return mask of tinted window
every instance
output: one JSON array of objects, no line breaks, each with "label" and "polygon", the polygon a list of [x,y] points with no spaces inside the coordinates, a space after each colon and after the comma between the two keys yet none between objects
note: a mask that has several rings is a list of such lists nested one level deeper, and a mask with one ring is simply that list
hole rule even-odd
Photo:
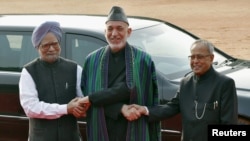
[{"label": "tinted window", "polygon": [[133,31],[133,32],[130,38],[129,37],[129,42],[134,45],[138,46],[150,54],[155,63],[157,70],[158,70],[164,74],[169,78],[176,78],[184,76],[186,73],[190,71],[188,56],[190,53],[190,48],[191,44],[195,41],[195,39],[187,34],[168,26],[164,24],[160,24],[158,25],[149,27]]},{"label": "tinted window", "polygon": [[[190,71],[188,56],[190,55],[190,50],[191,44],[196,40],[193,37],[181,31],[169,26],[165,24],[161,24],[149,27],[141,29],[134,30],[129,39],[130,43],[139,47],[149,53],[154,61],[157,69],[164,74],[170,79],[175,79],[183,76]],[[213,63],[218,65],[225,62],[226,58],[220,54],[214,51],[215,58]]]},{"label": "tinted window", "polygon": [[67,44],[66,45],[66,52],[67,56],[78,63],[78,64],[82,66],[84,62],[86,56],[91,52],[97,49],[106,45],[107,45],[107,43],[100,39],[94,37],[81,35],[69,34],[67,34],[66,39]]},{"label": "tinted window", "polygon": [[23,66],[23,65],[27,63],[33,59],[38,56],[37,50],[33,48],[31,41],[31,33],[20,32],[20,33],[17,32],[13,33],[10,32],[6,33],[1,33],[0,36],[0,65],[2,70],[19,71],[20,71]]}]

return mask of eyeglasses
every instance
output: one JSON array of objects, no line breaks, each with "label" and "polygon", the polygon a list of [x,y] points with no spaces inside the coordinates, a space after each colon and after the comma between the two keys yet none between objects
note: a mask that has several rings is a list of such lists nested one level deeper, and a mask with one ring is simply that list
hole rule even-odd
[{"label": "eyeglasses", "polygon": [[189,60],[195,60],[195,58],[198,60],[202,60],[206,57],[211,56],[210,54],[208,55],[202,55],[198,54],[200,55],[194,55],[188,56]]},{"label": "eyeglasses", "polygon": [[50,50],[48,49],[52,46],[55,50],[56,49],[60,48],[59,44],[56,40],[55,42],[52,42],[44,44],[40,44],[39,48],[40,46],[41,48],[41,49],[45,51]]}]

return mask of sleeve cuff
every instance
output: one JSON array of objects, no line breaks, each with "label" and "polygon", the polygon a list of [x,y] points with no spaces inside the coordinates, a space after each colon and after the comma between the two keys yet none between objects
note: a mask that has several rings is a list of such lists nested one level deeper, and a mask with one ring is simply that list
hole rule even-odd
[{"label": "sleeve cuff", "polygon": [[144,107],[146,111],[146,114],[144,115],[149,115],[149,111],[147,107],[145,105]]},{"label": "sleeve cuff", "polygon": [[67,114],[68,114],[67,108],[67,104],[66,104],[59,106],[59,112],[64,115]]}]

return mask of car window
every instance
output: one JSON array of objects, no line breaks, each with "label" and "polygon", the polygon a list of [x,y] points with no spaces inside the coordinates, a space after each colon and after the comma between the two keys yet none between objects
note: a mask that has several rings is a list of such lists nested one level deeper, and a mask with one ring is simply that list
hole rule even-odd
[{"label": "car window", "polygon": [[16,33],[6,32],[7,33],[2,32],[0,35],[0,64],[1,70],[18,71],[20,71],[23,66],[23,65],[27,63],[33,59],[39,55],[32,45],[31,40],[31,33],[27,32],[14,32]]},{"label": "car window", "polygon": [[[191,71],[190,69],[188,57],[190,54],[190,47],[196,39],[188,34],[169,26],[165,24],[160,24],[145,28],[134,30],[129,39],[130,44],[134,45],[142,49],[151,55],[155,63],[157,69],[171,79],[177,78],[183,76]],[[218,65],[224,62],[226,59],[225,57],[214,51],[215,58],[214,59],[214,65]]]},{"label": "car window", "polygon": [[82,35],[71,34],[67,34],[66,39],[67,44],[66,45],[66,52],[67,56],[78,63],[78,64],[82,66],[84,62],[87,55],[93,51],[97,49],[106,45],[108,44],[104,41],[100,39],[94,37]]},{"label": "car window", "polygon": [[174,78],[178,77],[175,75],[184,76],[188,71],[189,73],[190,69],[188,61],[189,61],[187,56],[190,54],[190,48],[191,44],[195,41],[195,39],[189,35],[164,24],[161,24],[153,26],[136,30],[134,30],[129,40],[130,43],[137,46],[141,48],[151,55],[153,60],[154,60],[157,70],[158,70],[170,78]]}]

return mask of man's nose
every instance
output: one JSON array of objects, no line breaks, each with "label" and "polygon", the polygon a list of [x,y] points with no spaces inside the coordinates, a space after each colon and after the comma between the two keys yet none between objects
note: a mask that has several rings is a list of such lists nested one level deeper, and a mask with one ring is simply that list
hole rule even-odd
[{"label": "man's nose", "polygon": [[113,30],[112,33],[112,35],[117,35],[118,33],[118,31],[117,30]]}]

